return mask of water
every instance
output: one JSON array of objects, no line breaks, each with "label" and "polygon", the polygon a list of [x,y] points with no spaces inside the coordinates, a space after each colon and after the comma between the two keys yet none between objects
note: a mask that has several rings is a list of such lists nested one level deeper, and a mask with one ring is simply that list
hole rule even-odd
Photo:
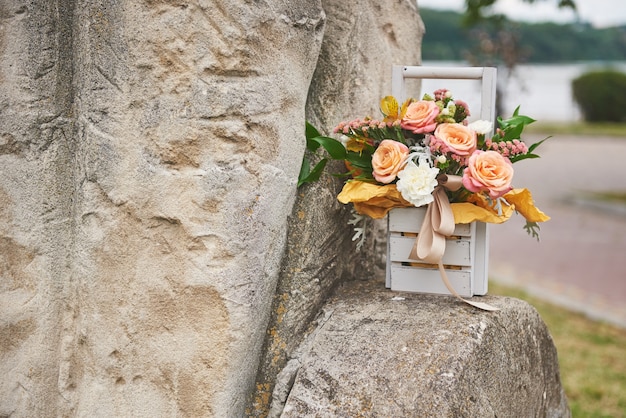
[{"label": "water", "polygon": [[[542,64],[522,65],[518,66],[514,74],[508,78],[505,69],[498,69],[498,88],[504,92],[503,116],[508,116],[520,105],[520,113],[530,116],[540,121],[557,121],[564,122],[581,120],[581,114],[572,96],[571,81],[588,71],[611,68],[626,73],[626,62],[611,63],[583,62],[566,64]],[[462,99],[467,102],[471,109],[479,109],[480,104],[479,91],[480,87],[478,81],[454,80],[423,80],[423,92],[431,92],[439,88],[445,87],[452,91],[455,98]],[[423,66],[463,66],[468,65],[461,62],[424,62]]]}]

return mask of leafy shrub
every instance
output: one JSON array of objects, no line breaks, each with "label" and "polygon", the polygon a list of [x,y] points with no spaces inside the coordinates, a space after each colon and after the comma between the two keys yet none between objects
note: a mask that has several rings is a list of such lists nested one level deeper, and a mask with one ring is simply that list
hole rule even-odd
[{"label": "leafy shrub", "polygon": [[572,81],[572,85],[573,95],[583,114],[584,119],[589,122],[626,122],[626,74],[611,70],[595,71],[584,74]]}]

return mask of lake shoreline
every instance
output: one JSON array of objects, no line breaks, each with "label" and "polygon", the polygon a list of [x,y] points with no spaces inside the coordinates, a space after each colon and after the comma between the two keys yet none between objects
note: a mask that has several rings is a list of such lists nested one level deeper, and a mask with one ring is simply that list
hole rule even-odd
[{"label": "lake shoreline", "polygon": [[[498,69],[498,88],[502,94],[504,117],[512,114],[516,107],[520,106],[521,113],[530,116],[539,121],[555,123],[577,122],[582,120],[580,111],[572,96],[571,82],[578,77],[586,72],[610,68],[614,70],[626,73],[626,61],[587,61],[570,63],[552,64],[521,64],[516,67],[515,73],[509,76],[504,69]],[[478,81],[464,80],[423,80],[422,92],[429,93],[439,88],[446,88],[452,91],[455,98],[464,100],[470,105],[470,109],[480,109],[480,87]],[[436,61],[425,61],[421,65],[433,67],[468,66],[466,62]]]}]

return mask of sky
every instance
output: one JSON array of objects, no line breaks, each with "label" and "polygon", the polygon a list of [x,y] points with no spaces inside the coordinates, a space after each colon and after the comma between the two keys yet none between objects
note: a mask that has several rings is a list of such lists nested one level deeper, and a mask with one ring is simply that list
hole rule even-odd
[{"label": "sky", "polygon": [[[558,0],[538,0],[533,4],[525,3],[521,0],[498,0],[494,8],[495,12],[506,14],[510,19],[533,22],[548,21],[563,23],[575,21],[575,13],[568,9],[559,9],[557,6]],[[591,23],[594,27],[601,28],[626,24],[626,0],[575,0],[581,20]],[[422,7],[460,11],[464,9],[464,0],[417,0],[418,7]]]}]

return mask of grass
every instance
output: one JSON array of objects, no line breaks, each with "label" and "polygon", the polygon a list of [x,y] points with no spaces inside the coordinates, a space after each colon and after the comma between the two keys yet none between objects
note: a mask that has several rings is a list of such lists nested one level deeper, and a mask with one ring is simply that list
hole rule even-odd
[{"label": "grass", "polygon": [[522,291],[490,282],[490,293],[515,297],[526,301],[535,307],[547,325],[557,348],[560,366],[561,378],[569,403],[574,418],[593,417],[609,417],[613,418],[626,417],[626,331],[605,323],[591,320],[580,314],[561,308],[528,295]]},{"label": "grass", "polygon": [[589,199],[599,200],[614,203],[626,204],[626,192],[595,192],[587,191],[585,192],[581,192],[581,195]]},{"label": "grass", "polygon": [[539,121],[528,126],[525,132],[549,135],[567,135],[594,136],[610,136],[626,138],[626,123],[598,123],[576,122],[543,122]]}]

